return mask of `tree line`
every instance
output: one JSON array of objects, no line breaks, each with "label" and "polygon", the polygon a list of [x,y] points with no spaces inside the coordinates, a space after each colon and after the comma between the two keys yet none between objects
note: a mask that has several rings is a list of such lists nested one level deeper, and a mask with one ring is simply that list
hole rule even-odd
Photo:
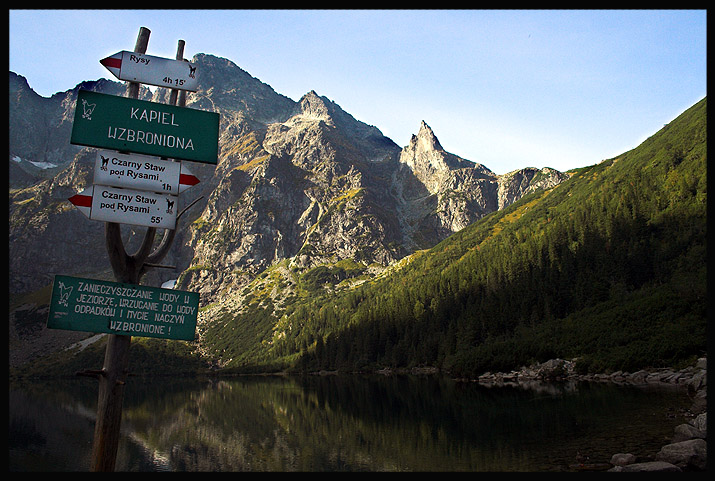
[{"label": "tree line", "polygon": [[460,375],[477,375],[488,370],[506,370],[555,357],[579,357],[579,370],[634,370],[645,366],[672,365],[705,352],[706,218],[706,104],[704,99],[634,150],[613,159],[574,171],[572,177],[552,190],[535,193],[452,236],[393,275],[337,295],[322,297],[289,307],[285,313],[294,329],[272,348],[274,358],[299,355],[295,368],[309,370],[331,369],[358,370],[388,367],[438,366]]}]

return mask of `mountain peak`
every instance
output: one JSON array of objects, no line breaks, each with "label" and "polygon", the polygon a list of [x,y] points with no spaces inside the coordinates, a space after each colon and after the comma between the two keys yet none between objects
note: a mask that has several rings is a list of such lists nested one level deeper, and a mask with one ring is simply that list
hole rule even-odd
[{"label": "mountain peak", "polygon": [[417,135],[413,134],[408,145],[403,148],[400,157],[400,161],[408,165],[415,173],[420,172],[424,176],[428,176],[437,172],[441,172],[465,168],[473,168],[477,167],[485,172],[490,173],[485,167],[445,151],[430,126],[422,119]]},{"label": "mountain peak", "polygon": [[444,150],[438,140],[433,131],[423,119],[421,122],[419,131],[417,135],[413,135],[410,142],[410,146],[414,148],[417,153],[424,153],[432,151],[442,151]]},{"label": "mountain peak", "polygon": [[313,90],[311,90],[300,99],[300,107],[304,115],[310,115],[310,116],[327,120],[330,116],[331,109],[329,105],[330,101],[325,98],[320,96]]}]

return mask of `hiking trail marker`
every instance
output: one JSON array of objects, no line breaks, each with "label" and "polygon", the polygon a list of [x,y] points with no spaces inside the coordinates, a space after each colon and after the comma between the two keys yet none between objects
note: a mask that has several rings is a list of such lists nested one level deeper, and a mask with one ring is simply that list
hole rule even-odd
[{"label": "hiking trail marker", "polygon": [[94,172],[94,184],[135,189],[176,195],[181,193],[200,182],[198,178],[193,175],[186,166],[180,163],[137,154],[129,154],[112,151],[100,150],[97,154]]},{"label": "hiking trail marker", "polygon": [[92,220],[169,229],[175,229],[177,212],[177,204],[178,196],[100,185],[91,185],[80,193],[67,199],[87,217]]},{"label": "hiking trail marker", "polygon": [[170,59],[126,51],[121,51],[99,61],[119,80],[148,84],[157,86],[190,91],[196,91],[198,87],[196,72],[197,66],[191,62]]}]

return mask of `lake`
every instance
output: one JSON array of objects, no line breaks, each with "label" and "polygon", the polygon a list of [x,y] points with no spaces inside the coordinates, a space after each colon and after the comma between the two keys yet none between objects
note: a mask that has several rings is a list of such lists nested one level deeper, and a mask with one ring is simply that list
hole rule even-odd
[{"label": "lake", "polygon": [[[589,463],[607,463],[613,454],[626,451],[642,458],[651,457],[672,438],[674,426],[686,422],[683,412],[692,404],[684,388],[619,386],[611,383],[556,383],[527,388],[513,386],[493,387],[436,376],[329,375],[298,377],[262,376],[222,378],[210,380],[129,377],[125,393],[121,438],[116,465],[116,471],[557,471],[568,471],[579,453],[589,457]],[[64,380],[12,383],[9,390],[9,471],[89,471],[98,386],[90,377]]]}]

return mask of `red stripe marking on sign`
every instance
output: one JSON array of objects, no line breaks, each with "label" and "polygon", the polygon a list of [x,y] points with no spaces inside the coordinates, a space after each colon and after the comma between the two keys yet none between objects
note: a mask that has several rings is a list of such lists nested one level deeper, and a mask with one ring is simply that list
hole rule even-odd
[{"label": "red stripe marking on sign", "polygon": [[70,202],[79,207],[92,207],[92,196],[77,194],[68,199]]},{"label": "red stripe marking on sign", "polygon": [[190,185],[192,186],[197,184],[200,182],[198,178],[192,175],[182,174],[180,174],[179,181],[180,184],[185,185]]},{"label": "red stripe marking on sign", "polygon": [[121,68],[121,58],[118,58],[108,57],[101,60],[100,59],[100,63],[104,66],[108,68]]}]

